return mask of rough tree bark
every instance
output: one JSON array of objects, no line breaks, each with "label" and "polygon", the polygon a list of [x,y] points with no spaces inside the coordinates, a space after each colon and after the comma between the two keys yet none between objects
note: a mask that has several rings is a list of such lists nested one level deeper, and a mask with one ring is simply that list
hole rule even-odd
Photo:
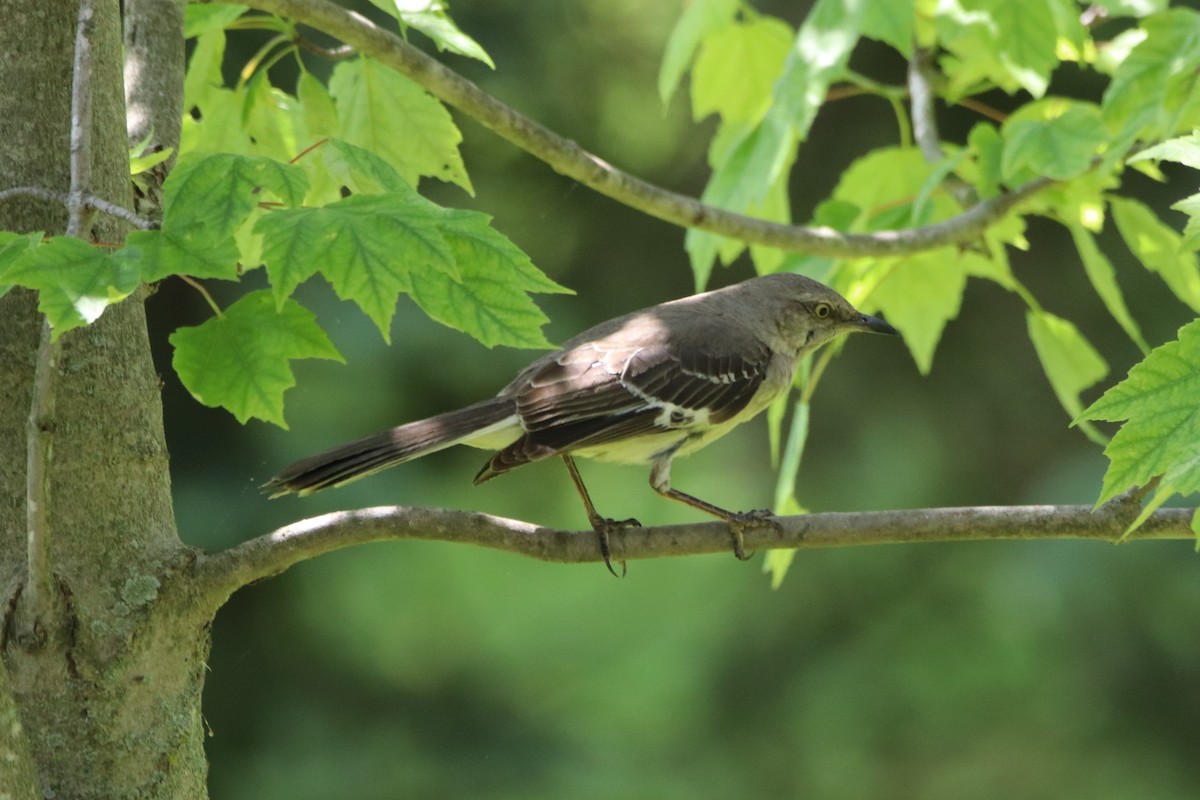
[{"label": "rough tree bark", "polygon": [[[199,705],[211,609],[197,614],[170,578],[193,558],[177,536],[172,509],[158,380],[151,361],[141,297],[110,307],[94,326],[64,334],[53,375],[56,403],[53,418],[37,420],[37,430],[53,442],[48,467],[47,536],[51,582],[59,590],[38,625],[28,625],[26,582],[26,429],[42,322],[31,293],[16,291],[0,299],[0,580],[4,601],[3,654],[15,703],[40,780],[38,796],[84,798],[203,797],[206,772]],[[0,174],[5,184],[68,189],[72,73],[78,0],[0,0]],[[96,0],[92,28],[90,192],[129,208],[130,203],[118,0]],[[22,197],[0,204],[0,229],[63,233],[66,216],[63,206]],[[120,242],[123,226],[100,216],[83,235],[96,242]]]}]

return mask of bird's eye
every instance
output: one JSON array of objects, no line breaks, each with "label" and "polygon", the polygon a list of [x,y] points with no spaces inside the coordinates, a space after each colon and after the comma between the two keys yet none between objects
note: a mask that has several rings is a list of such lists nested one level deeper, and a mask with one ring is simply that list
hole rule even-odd
[{"label": "bird's eye", "polygon": [[828,303],[820,302],[813,307],[813,314],[818,319],[823,320],[829,317],[832,309]]}]

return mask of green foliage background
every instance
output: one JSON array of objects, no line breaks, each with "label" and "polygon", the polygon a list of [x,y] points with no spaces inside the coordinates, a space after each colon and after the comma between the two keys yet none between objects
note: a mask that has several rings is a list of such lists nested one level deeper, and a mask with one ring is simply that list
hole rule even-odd
[{"label": "green foliage background", "polygon": [[[206,704],[214,797],[1194,797],[1200,789],[1200,586],[1188,543],[1117,546],[1039,541],[802,552],[774,591],[755,566],[724,556],[637,562],[615,582],[600,567],[552,566],[501,554],[418,542],[356,547],[241,592],[215,625]],[[1099,231],[1032,218],[1027,229],[999,231],[995,243],[1024,237],[1035,244],[1009,251],[1010,276],[966,254],[947,290],[941,269],[952,252],[884,265],[875,300],[904,329],[911,353],[887,339],[854,340],[830,366],[806,411],[810,425],[795,498],[775,491],[764,421],[681,463],[673,478],[685,489],[724,505],[747,508],[800,501],[813,511],[1020,503],[1094,503],[1108,464],[1097,445],[1067,425],[1097,393],[1106,362],[1111,383],[1194,314],[1186,264],[1157,257],[1187,218],[1168,209],[1194,188],[1196,172],[1163,163],[1169,183],[1127,170],[1111,224]],[[241,282],[207,281],[216,303],[232,318],[229,342],[267,337],[295,358],[287,431],[199,405],[180,385],[167,336],[213,315],[199,295],[178,280],[163,283],[149,306],[164,388],[177,510],[185,539],[214,550],[321,511],[392,502],[479,510],[578,529],[584,523],[564,470],[542,463],[476,489],[469,482],[484,455],[447,451],[324,495],[266,503],[257,486],[294,457],[413,418],[478,400],[502,386],[531,353],[487,346],[505,339],[473,317],[479,342],[430,321],[469,307],[471,299],[422,292],[413,275],[391,274],[389,290],[406,289],[394,316],[390,305],[328,275],[333,291],[318,281],[301,283],[323,260],[305,241],[307,209],[272,210],[257,225],[271,286],[259,269]],[[882,149],[897,144],[897,121],[889,98],[869,91],[821,107],[788,106],[773,132],[731,146],[766,111],[718,88],[730,53],[755,72],[785,58],[790,33],[766,18],[722,35],[741,38],[698,53],[693,82],[663,111],[660,93],[669,95],[672,67],[655,87],[679,9],[674,3],[545,0],[514,5],[457,0],[454,21],[484,46],[498,67],[443,55],[485,89],[612,162],[652,181],[766,213],[841,222],[861,230],[893,226],[897,218],[870,218],[855,201],[922,196],[911,218],[944,216],[951,201],[896,167],[916,153]],[[618,312],[681,295],[693,289],[693,268],[721,284],[753,274],[746,258],[721,269],[741,249],[706,235],[683,233],[575,186],[466,119],[458,118],[463,158],[398,151],[391,160],[405,180],[443,168],[444,182],[422,180],[422,194],[454,211],[425,210],[428,262],[447,275],[472,262],[453,249],[476,246],[487,214],[549,281],[495,238],[486,239],[549,319],[545,336],[553,342]],[[942,109],[943,140],[971,144],[994,183],[1080,174],[1097,142],[1098,107],[1080,103],[1011,120],[1006,145],[958,106]],[[655,496],[644,469],[584,465],[600,510],[653,524],[695,518]],[[1061,23],[1037,18],[1071,3],[983,3],[997,13],[1017,8],[1026,49],[998,52],[996,62],[1017,67],[981,76],[1015,91],[1045,89],[1037,41]],[[194,276],[231,278],[228,253],[196,247],[196,224],[183,215],[160,234],[136,234],[130,244],[192,264]],[[136,285],[136,252],[98,257],[62,240],[40,248],[45,267],[71,258],[82,261],[99,284],[127,293]],[[399,205],[422,203],[369,164],[353,145],[388,149],[388,139],[327,147],[320,157]],[[742,184],[720,180],[767,164],[789,137],[807,137],[787,180],[760,197],[737,195]],[[265,185],[278,201],[292,207],[305,188],[263,162],[240,160],[208,174],[208,180]],[[368,79],[384,82],[397,105],[414,101],[388,72],[343,61],[330,72],[334,94],[350,98]],[[855,73],[902,83],[904,63],[896,51],[866,39],[848,57]],[[1120,113],[1144,122],[1168,104],[1188,66],[1160,94],[1126,87]],[[1058,64],[1051,92],[1097,98],[1095,75]],[[1097,405],[1097,416],[1136,420],[1142,380]],[[873,12],[862,28],[903,50],[910,37]],[[989,46],[985,32],[963,24],[952,58]],[[328,201],[352,225],[366,224],[353,206],[381,202],[365,195]],[[225,55],[227,79],[271,34]],[[785,3],[755,5],[796,25],[808,9]],[[1195,54],[1181,16],[1163,36],[1177,36],[1183,64]],[[282,422],[282,405],[268,401],[238,415]],[[328,126],[314,85],[304,126]],[[262,328],[255,309],[283,308],[281,330]],[[537,327],[541,312],[519,300],[511,305],[523,325]],[[24,236],[0,239],[0,258],[35,246]],[[300,272],[282,275],[271,253],[292,248],[309,260],[278,262]],[[192,54],[220,73],[220,53],[198,45]],[[1194,343],[1184,338],[1172,363],[1195,364]],[[1145,231],[1146,252],[1130,252],[1121,242]],[[264,148],[291,133],[257,127]],[[282,61],[271,74],[278,85],[295,85]],[[86,324],[74,301],[63,304],[64,319]],[[1016,103],[1000,91],[983,98],[1002,109]],[[245,92],[271,93],[263,77],[245,83]],[[270,375],[277,389],[292,381],[291,371]],[[945,3],[948,27],[964,5]],[[1046,202],[1073,209],[1069,192]],[[1054,386],[1041,363],[1059,364]]]}]

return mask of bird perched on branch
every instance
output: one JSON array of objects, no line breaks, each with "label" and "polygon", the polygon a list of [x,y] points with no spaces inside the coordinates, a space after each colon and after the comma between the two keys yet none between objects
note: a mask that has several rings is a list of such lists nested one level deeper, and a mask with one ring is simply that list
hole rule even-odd
[{"label": "bird perched on branch", "polygon": [[389,467],[459,443],[496,451],[475,477],[476,485],[525,464],[556,456],[562,458],[580,495],[608,569],[613,573],[609,533],[622,527],[639,525],[638,520],[608,520],[596,511],[572,456],[650,465],[650,484],[657,493],[729,521],[736,555],[745,559],[742,530],[749,525],[770,524],[770,511],[730,512],[670,486],[671,460],[701,448],[757,414],[790,387],[798,360],[837,336],[856,331],[896,334],[896,329],[880,319],[860,313],[837,292],[807,277],[788,272],[749,279],[725,288],[672,301],[612,319],[587,330],[532,363],[494,397],[467,407],[409,423],[292,463],[263,487],[275,497],[293,492],[302,495],[346,483]]}]

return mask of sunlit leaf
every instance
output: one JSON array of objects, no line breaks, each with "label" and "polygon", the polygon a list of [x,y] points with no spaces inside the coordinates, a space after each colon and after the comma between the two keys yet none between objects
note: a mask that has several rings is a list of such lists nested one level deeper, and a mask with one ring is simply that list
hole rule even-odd
[{"label": "sunlit leaf", "polygon": [[[1049,382],[1064,409],[1075,419],[1083,409],[1079,394],[1105,377],[1109,369],[1107,363],[1071,322],[1043,311],[1030,311],[1027,316],[1028,331]],[[1091,427],[1084,425],[1085,433],[1100,443],[1104,442],[1103,437]]]},{"label": "sunlit leaf", "polygon": [[773,86],[779,77],[794,39],[793,31],[786,23],[774,18],[761,16],[732,22],[709,33],[703,40],[693,68],[691,91],[693,116],[698,120],[715,113],[727,120],[757,122],[770,106]]},{"label": "sunlit leaf", "polygon": [[664,103],[669,102],[684,74],[687,70],[700,43],[708,33],[727,24],[733,17],[739,5],[738,0],[696,0],[686,6],[682,15],[669,36],[658,78],[659,95]]},{"label": "sunlit leaf", "polygon": [[128,248],[110,252],[73,237],[59,236],[33,247],[35,234],[20,236],[10,235],[0,240],[0,284],[21,286],[38,291],[38,307],[50,323],[55,338],[70,330],[93,323],[108,306],[125,298],[137,288],[140,278],[140,252]]},{"label": "sunlit leaf", "polygon": [[1123,294],[1116,280],[1116,272],[1111,262],[1096,243],[1092,234],[1080,225],[1072,224],[1069,228],[1090,282],[1112,316],[1144,353],[1148,352],[1149,348],[1142,336],[1139,326],[1129,311],[1125,303]]},{"label": "sunlit leaf", "polygon": [[329,82],[330,92],[336,103],[343,138],[383,157],[412,185],[416,186],[423,175],[454,183],[473,194],[458,148],[462,136],[445,107],[424,89],[406,77],[369,58],[365,57],[338,63]]},{"label": "sunlit leaf", "polygon": [[1200,312],[1200,271],[1195,253],[1182,248],[1181,236],[1164,223],[1145,204],[1130,199],[1113,197],[1109,200],[1113,218],[1127,246],[1147,269],[1158,274],[1177,297],[1195,311]]}]

